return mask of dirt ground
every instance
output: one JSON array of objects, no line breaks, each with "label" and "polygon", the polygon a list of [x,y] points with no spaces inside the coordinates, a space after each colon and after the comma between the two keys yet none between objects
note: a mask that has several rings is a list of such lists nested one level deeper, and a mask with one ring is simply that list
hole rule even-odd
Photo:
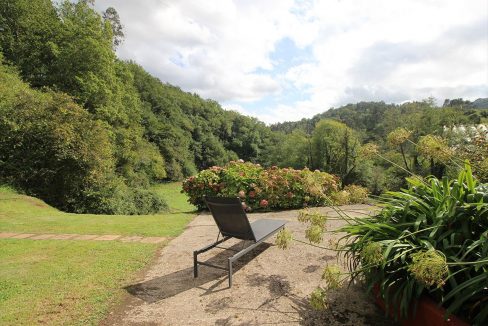
[{"label": "dirt ground", "polygon": [[[194,219],[180,236],[171,241],[160,253],[155,262],[138,282],[126,287],[127,295],[123,304],[116,308],[102,324],[107,325],[308,325],[392,325],[375,306],[369,296],[358,286],[346,287],[329,294],[329,308],[320,312],[312,310],[308,302],[310,293],[319,285],[324,285],[321,275],[324,265],[337,263],[334,252],[295,242],[285,251],[274,245],[275,235],[234,264],[233,287],[229,289],[226,271],[203,266],[199,266],[199,277],[195,279],[193,275],[193,250],[199,249],[216,240],[218,230],[211,216],[207,213],[203,213]],[[298,210],[249,215],[251,221],[262,218],[282,219],[287,221],[287,228],[293,232],[295,238],[304,239],[305,226],[297,221]],[[226,266],[227,258],[233,255],[234,251],[217,248],[199,256],[199,260],[207,259],[211,263]],[[353,205],[342,207],[351,215],[368,213],[371,207],[363,205]],[[229,240],[222,245],[239,250],[244,243],[240,241]],[[341,223],[335,219],[327,223],[329,230],[337,228]],[[321,211],[334,215],[329,208],[320,208]],[[324,240],[325,246],[333,235],[328,234]]]}]

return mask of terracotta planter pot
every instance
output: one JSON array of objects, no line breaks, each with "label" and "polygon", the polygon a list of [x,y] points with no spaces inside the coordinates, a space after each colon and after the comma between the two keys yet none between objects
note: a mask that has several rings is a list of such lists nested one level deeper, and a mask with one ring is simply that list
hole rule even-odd
[{"label": "terracotta planter pot", "polygon": [[[409,317],[405,319],[400,319],[400,324],[403,326],[468,326],[470,324],[452,314],[446,321],[444,317],[446,310],[438,305],[433,300],[426,296],[422,296],[418,301],[416,314],[410,313]],[[380,295],[380,289],[378,285],[374,285],[373,292],[377,305],[384,311],[386,311],[385,303]],[[389,312],[389,316],[392,318],[399,315],[397,309],[390,307]]]}]

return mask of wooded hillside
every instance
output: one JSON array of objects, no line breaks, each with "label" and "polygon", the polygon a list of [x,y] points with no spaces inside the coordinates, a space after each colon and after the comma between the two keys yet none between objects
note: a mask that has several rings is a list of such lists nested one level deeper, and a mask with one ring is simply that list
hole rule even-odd
[{"label": "wooded hillside", "polygon": [[427,134],[442,134],[447,126],[479,124],[488,117],[488,111],[479,108],[487,101],[480,99],[472,103],[461,99],[446,100],[443,107],[438,107],[430,100],[399,105],[376,102],[363,102],[329,110],[310,119],[267,126],[256,119],[223,109],[219,103],[184,91],[152,76],[135,62],[118,60],[115,49],[123,40],[123,29],[116,10],[110,7],[101,15],[93,9],[90,1],[53,3],[49,0],[0,0],[0,46],[1,54],[0,77],[0,183],[7,183],[64,210],[78,212],[134,214],[151,213],[165,208],[164,201],[148,189],[151,184],[167,180],[180,180],[210,166],[223,165],[231,160],[241,159],[270,166],[318,169],[338,175],[343,185],[357,183],[368,187],[374,193],[401,186],[403,177],[402,173],[390,171],[391,165],[358,159],[358,150],[364,143],[375,142],[388,152],[390,159],[423,174],[434,171],[410,145],[402,147],[400,153],[388,147],[387,136],[399,127],[410,131],[414,141]]}]

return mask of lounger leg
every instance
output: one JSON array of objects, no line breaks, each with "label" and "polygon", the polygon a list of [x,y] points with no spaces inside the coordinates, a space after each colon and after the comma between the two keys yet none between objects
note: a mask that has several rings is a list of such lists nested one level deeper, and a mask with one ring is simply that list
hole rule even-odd
[{"label": "lounger leg", "polygon": [[232,260],[230,257],[228,260],[228,268],[229,284],[229,288],[233,287],[232,286],[232,276],[233,272],[232,267]]},{"label": "lounger leg", "polygon": [[193,253],[194,261],[194,278],[198,277],[198,270],[197,255],[198,255],[197,252],[194,251]]}]

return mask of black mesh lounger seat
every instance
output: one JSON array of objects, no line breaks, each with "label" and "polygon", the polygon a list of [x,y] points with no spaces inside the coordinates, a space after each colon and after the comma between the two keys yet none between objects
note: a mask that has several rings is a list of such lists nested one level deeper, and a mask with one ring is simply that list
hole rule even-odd
[{"label": "black mesh lounger seat", "polygon": [[[213,243],[199,250],[194,251],[194,277],[198,277],[198,264],[221,269],[228,271],[229,287],[232,287],[232,263],[244,255],[252,250],[262,242],[280,230],[284,228],[285,221],[270,219],[263,219],[250,223],[246,214],[242,207],[240,200],[238,198],[216,197],[205,197],[205,201],[219,229],[217,240]],[[228,268],[215,265],[205,262],[198,261],[198,255],[218,246],[222,242],[226,241],[231,238],[252,241],[251,245],[238,252],[228,259]],[[219,240],[220,234],[223,237]]]}]

